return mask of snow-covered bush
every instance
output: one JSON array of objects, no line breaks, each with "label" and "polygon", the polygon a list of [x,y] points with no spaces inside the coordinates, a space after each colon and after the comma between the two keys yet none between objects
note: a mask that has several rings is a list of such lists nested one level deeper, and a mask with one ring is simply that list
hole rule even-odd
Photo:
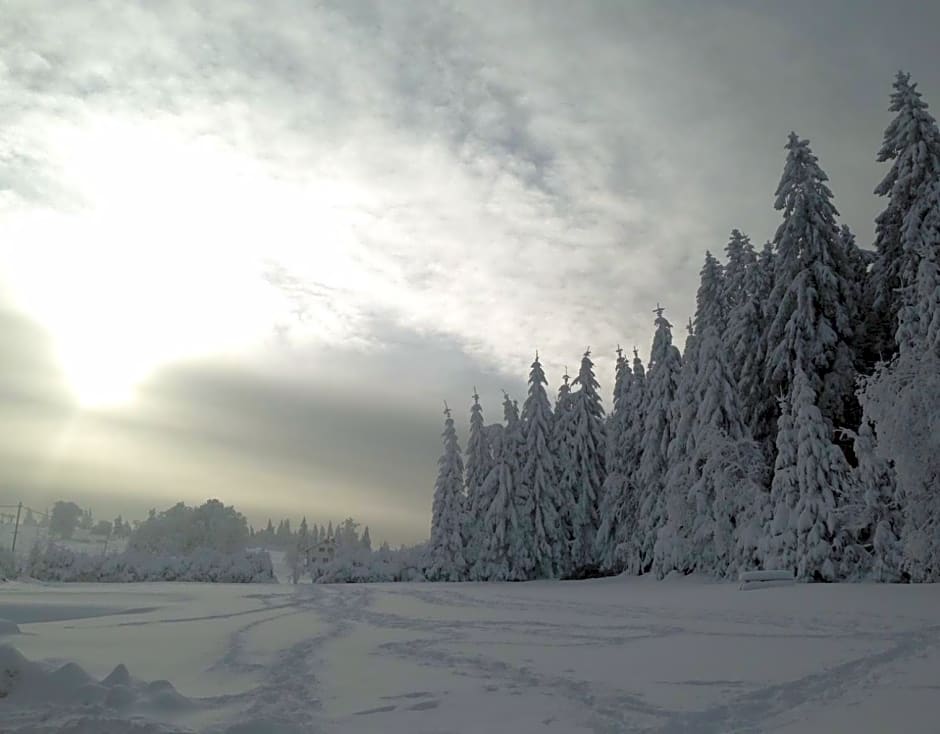
[{"label": "snow-covered bush", "polygon": [[425,581],[424,569],[426,553],[426,544],[392,550],[386,545],[373,552],[365,548],[350,548],[338,551],[336,558],[325,564],[311,569],[312,580],[316,583],[354,583],[377,582]]},{"label": "snow-covered bush", "polygon": [[200,548],[187,555],[155,555],[135,550],[128,550],[123,553],[105,556],[80,553],[56,544],[50,544],[43,549],[36,549],[31,554],[26,570],[27,575],[42,581],[75,582],[143,582],[166,581],[231,583],[264,583],[276,581],[269,553],[254,551],[240,551],[225,553],[212,549]]},{"label": "snow-covered bush", "polygon": [[202,505],[195,508],[179,503],[160,513],[152,511],[147,519],[134,529],[128,540],[128,549],[152,554],[171,555],[187,555],[198,549],[213,549],[222,553],[230,553],[244,548],[248,539],[248,526],[246,518],[234,508],[214,499],[210,499]]},{"label": "snow-covered bush", "polygon": [[940,411],[938,407],[940,392],[940,358],[931,352],[920,354],[906,353],[878,369],[875,375],[864,382],[860,397],[867,417],[872,421],[877,438],[876,451],[879,457],[891,463],[897,481],[899,497],[906,509],[903,534],[904,538],[905,569],[914,581],[936,581],[940,578],[940,498]]}]

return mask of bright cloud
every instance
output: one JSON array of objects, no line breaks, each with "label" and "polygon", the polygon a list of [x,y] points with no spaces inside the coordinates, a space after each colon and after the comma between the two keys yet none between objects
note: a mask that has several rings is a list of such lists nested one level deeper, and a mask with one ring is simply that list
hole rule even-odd
[{"label": "bright cloud", "polygon": [[[377,27],[342,4],[315,12],[297,5],[298,22],[276,22],[247,5],[220,5],[202,15],[182,5],[159,16],[132,6],[104,25],[87,26],[87,14],[66,13],[61,23],[43,24],[41,11],[22,4],[20,12],[39,21],[13,43],[5,62],[20,85],[7,91],[21,114],[5,140],[8,159],[29,152],[36,164],[13,179],[2,225],[4,284],[17,303],[52,331],[65,372],[81,400],[97,402],[126,398],[153,368],[180,358],[259,348],[277,328],[290,328],[292,338],[327,343],[382,343],[382,335],[369,331],[376,316],[412,329],[456,337],[473,355],[512,370],[523,369],[536,345],[557,364],[573,359],[589,342],[608,351],[624,330],[646,334],[646,302],[635,316],[624,307],[617,324],[599,308],[636,282],[655,280],[662,265],[654,260],[652,189],[674,179],[669,166],[637,151],[622,185],[607,153],[643,117],[585,94],[584,103],[599,103],[597,112],[563,103],[569,69],[531,65],[548,54],[553,34],[529,36],[531,56],[508,55],[480,18],[457,12],[378,11]],[[142,47],[121,42],[135,26],[150,30]],[[685,228],[672,223],[656,236],[680,239]],[[34,180],[47,181],[45,190],[29,191]]]}]

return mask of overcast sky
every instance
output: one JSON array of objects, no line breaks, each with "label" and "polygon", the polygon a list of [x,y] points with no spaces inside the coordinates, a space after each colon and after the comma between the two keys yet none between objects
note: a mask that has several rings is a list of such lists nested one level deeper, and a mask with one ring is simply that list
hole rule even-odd
[{"label": "overcast sky", "polygon": [[940,4],[921,2],[378,2],[296,0],[134,3],[8,0],[0,5],[0,497],[41,506],[63,496],[103,513],[142,516],[147,508],[216,496],[241,508],[255,524],[285,515],[324,522],[352,515],[372,526],[373,537],[412,542],[426,536],[444,399],[455,407],[463,441],[471,389],[479,387],[488,420],[501,418],[500,389],[523,400],[528,363],[539,348],[554,393],[564,364],[574,369],[585,346],[594,350],[604,391],[611,387],[613,349],[620,343],[648,354],[653,306],[664,303],[681,342],[705,248],[721,252],[731,227],[743,228],[758,246],[772,235],[779,217],[771,207],[790,129],[809,139],[831,181],[843,219],[868,247],[879,202],[871,193],[884,170],[874,159],[885,127],[891,82],[898,67],[910,71],[936,112],[940,103]]}]

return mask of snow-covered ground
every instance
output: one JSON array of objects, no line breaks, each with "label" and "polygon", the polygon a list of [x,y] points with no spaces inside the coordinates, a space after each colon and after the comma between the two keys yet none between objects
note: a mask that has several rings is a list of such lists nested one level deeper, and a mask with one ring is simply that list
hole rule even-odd
[{"label": "snow-covered ground", "polygon": [[696,579],[656,582],[626,577],[583,582],[507,584],[394,584],[329,586],[164,584],[58,585],[0,584],[0,638],[0,732],[204,731],[249,734],[300,732],[683,732],[937,732],[940,710],[940,585],[801,585],[752,591]]}]

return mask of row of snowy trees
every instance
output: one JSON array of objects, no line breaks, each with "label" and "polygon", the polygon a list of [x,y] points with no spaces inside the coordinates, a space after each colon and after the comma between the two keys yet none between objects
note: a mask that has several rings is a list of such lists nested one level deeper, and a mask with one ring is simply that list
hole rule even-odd
[{"label": "row of snowy trees", "polygon": [[[325,526],[314,523],[308,523],[305,515],[296,531],[292,531],[290,518],[280,520],[277,526],[269,518],[265,528],[256,531],[253,527],[249,527],[249,542],[254,545],[271,546],[285,549],[294,548],[300,541],[312,547],[325,540],[334,540],[338,545],[347,544],[354,545],[360,541],[358,528],[361,525],[350,517],[336,525],[335,531],[332,520]],[[367,526],[363,532],[363,538],[369,542],[369,529]]]},{"label": "row of snowy trees", "polygon": [[790,133],[784,170],[774,197],[783,219],[772,240],[757,252],[746,235],[733,229],[723,263],[707,252],[683,354],[673,345],[672,326],[658,306],[649,362],[618,352],[611,414],[606,417],[588,350],[571,385],[566,374],[552,407],[538,354],[531,366],[528,395],[521,409],[506,395],[501,425],[485,425],[478,396],[474,394],[465,462],[448,409],[433,504],[426,576],[432,580],[513,580],[576,576],[594,572],[668,573],[697,571],[725,577],[750,568],[792,569],[801,579],[939,580],[940,570],[940,132],[909,75],[898,72],[890,103],[894,114],[877,159],[892,166],[875,191],[888,202],[878,219],[875,251],[862,250],[838,216],[826,176],[806,141]]},{"label": "row of snowy trees", "polygon": [[[285,559],[291,571],[291,581],[296,584],[308,576],[313,583],[349,583],[370,582],[415,581],[425,579],[424,561],[425,557],[424,546],[402,546],[393,550],[386,541],[374,550],[368,525],[359,533],[360,524],[351,518],[339,523],[334,530],[331,522],[325,530],[313,524],[308,525],[304,517],[294,537],[294,541],[285,554]],[[318,545],[322,548],[326,544],[332,551],[324,554],[317,551]]]}]

